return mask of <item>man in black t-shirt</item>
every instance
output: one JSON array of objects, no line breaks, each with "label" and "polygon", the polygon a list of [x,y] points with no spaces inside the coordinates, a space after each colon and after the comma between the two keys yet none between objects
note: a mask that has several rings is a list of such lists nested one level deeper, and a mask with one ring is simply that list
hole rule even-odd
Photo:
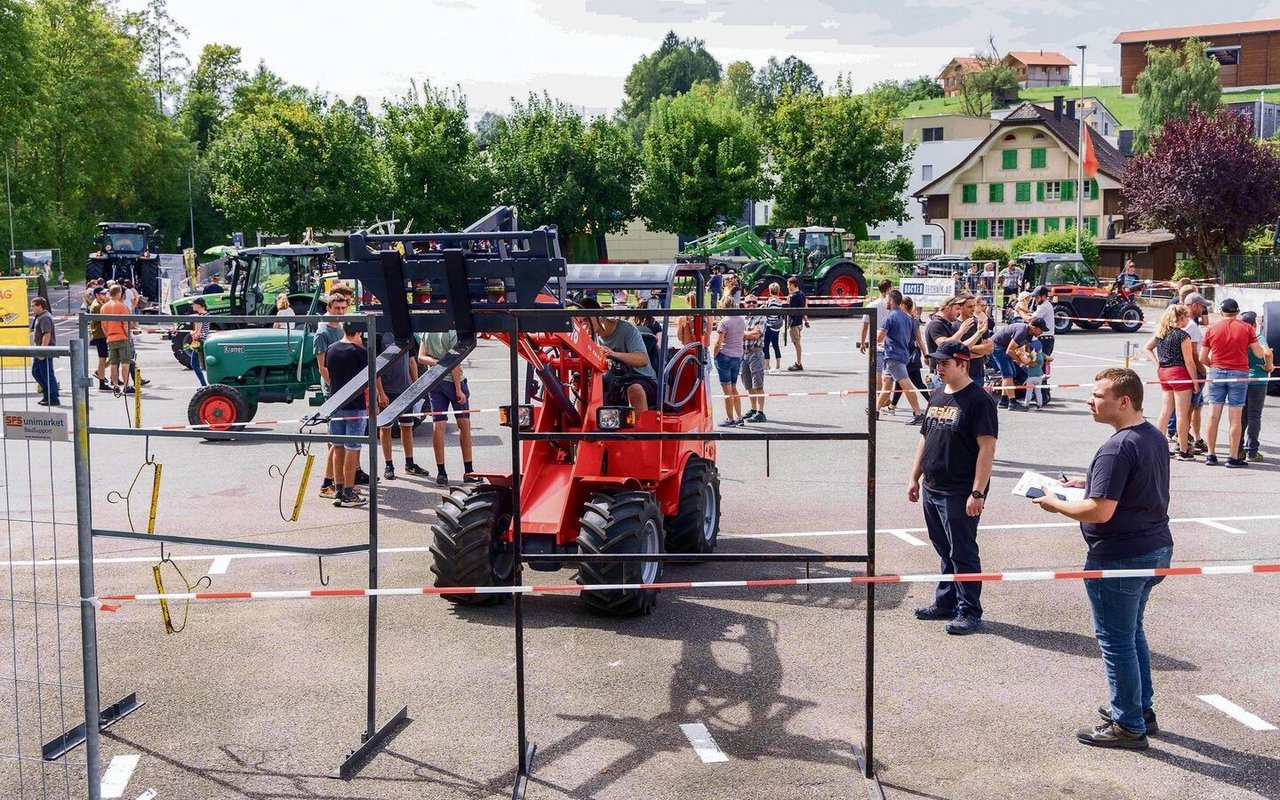
[{"label": "man in black t-shirt", "polygon": [[[362,340],[362,334],[359,323],[344,322],[342,326],[344,338],[328,347],[325,353],[325,362],[330,378],[330,384],[335,390],[346,385],[353,379],[366,373],[368,366],[368,355]],[[341,444],[339,469],[335,469],[335,507],[355,507],[368,501],[354,489],[356,471],[359,463],[361,443]],[[350,400],[334,413],[329,422],[330,434],[360,436],[365,435],[368,413],[366,391],[357,392]],[[385,406],[387,401],[379,378],[377,385],[379,407]]]},{"label": "man in black t-shirt", "polygon": [[[384,371],[379,379],[388,404],[398,398],[418,377],[417,363],[418,341],[414,336],[406,346],[408,354],[398,359],[396,363]],[[405,413],[396,419],[405,456],[405,474],[417,476],[428,476],[429,472],[415,464],[413,443],[414,429],[414,416]],[[392,426],[386,426],[379,429],[380,442],[385,464],[383,476],[384,480],[392,480],[396,478],[392,456]],[[391,331],[379,334],[378,354],[380,355],[395,343],[395,335]]]},{"label": "man in black t-shirt", "polygon": [[[1113,427],[1115,432],[1096,452],[1087,477],[1068,478],[1065,485],[1085,488],[1084,500],[1065,501],[1049,495],[1033,500],[1044,509],[1079,521],[1088,549],[1085,570],[1151,570],[1170,566],[1173,543],[1168,521],[1170,471],[1165,436],[1142,417],[1143,382],[1132,369],[1110,368],[1098,372],[1088,404],[1095,420]],[[1147,733],[1157,732],[1149,651],[1142,621],[1150,591],[1163,577],[1136,577],[1085,579],[1085,586],[1110,688],[1110,703],[1099,709],[1103,724],[1077,731],[1077,739],[1086,745],[1142,750],[1148,747]]]},{"label": "man in black t-shirt", "polygon": [[[946,341],[958,341],[956,322],[959,316],[963,298],[958,295],[945,300],[938,310],[930,319],[925,329],[926,354],[934,352]],[[941,387],[941,382],[937,377],[930,359],[930,389]]]},{"label": "man in black t-shirt", "polygon": [[[998,421],[994,400],[968,376],[969,348],[961,342],[946,342],[929,355],[945,388],[931,393],[907,491],[909,502],[923,501],[925,522],[932,543],[941,560],[940,574],[974,573],[982,571],[976,538],[980,515],[985,504],[998,434]],[[914,610],[918,620],[947,620],[946,633],[963,636],[977,631],[981,625],[980,582],[939,582],[933,604]]]},{"label": "man in black t-shirt", "polygon": [[811,325],[807,316],[802,312],[807,305],[807,296],[800,288],[798,280],[793,276],[787,280],[789,296],[787,305],[796,312],[789,315],[787,319],[788,333],[796,354],[796,360],[794,364],[787,368],[787,371],[803,371],[801,338],[803,330]]}]

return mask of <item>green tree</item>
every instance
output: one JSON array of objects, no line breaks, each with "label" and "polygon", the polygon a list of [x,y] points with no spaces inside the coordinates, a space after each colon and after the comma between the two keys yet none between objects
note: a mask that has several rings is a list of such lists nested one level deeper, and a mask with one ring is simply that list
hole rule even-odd
[{"label": "green tree", "polygon": [[166,0],[148,0],[147,6],[140,11],[126,13],[123,17],[124,26],[138,45],[141,73],[156,95],[157,104],[162,110],[166,109],[166,101],[175,98],[191,64],[181,49],[181,42],[189,33],[169,15]]},{"label": "green tree", "polygon": [[[1012,240],[1009,244],[1009,255],[1015,259],[1024,253],[1037,252],[1070,254],[1076,252],[1076,231],[1072,229],[1052,231],[1035,234],[1026,234]],[[1082,230],[1079,251],[1088,265],[1096,267],[1100,261],[1100,252],[1095,237],[1086,230]]]},{"label": "green tree", "polygon": [[316,101],[309,97],[305,89],[289,84],[269,69],[264,61],[260,61],[252,75],[232,90],[232,116],[242,119],[248,118],[262,112],[269,107],[279,104],[298,104],[310,102],[314,105]]},{"label": "green tree", "polygon": [[32,33],[30,25],[30,6],[22,0],[0,0],[0,149],[8,156],[8,146],[17,136],[31,110],[37,85],[36,69],[37,59],[32,47]]},{"label": "green tree", "polygon": [[352,108],[341,101],[326,109],[303,103],[272,102],[236,124],[209,147],[208,156],[212,198],[216,207],[237,227],[247,231],[261,230],[286,235],[298,241],[308,226],[321,230],[344,229],[375,218],[389,181],[372,137],[364,133]]},{"label": "green tree", "polygon": [[991,56],[979,56],[982,66],[974,71],[965,72],[958,64],[956,69],[962,71],[957,80],[963,113],[970,116],[987,117],[995,106],[1004,106],[1010,98],[1016,98],[1019,83],[1016,71]]},{"label": "green tree", "polygon": [[1133,87],[1139,98],[1139,122],[1135,134],[1134,144],[1135,152],[1146,152],[1165,124],[1171,120],[1187,120],[1195,109],[1211,117],[1220,105],[1221,89],[1216,59],[1206,54],[1206,44],[1194,37],[1185,41],[1181,49],[1161,48],[1149,44],[1146,48],[1147,65],[1137,78]]},{"label": "green tree", "polygon": [[481,150],[486,150],[500,134],[506,119],[501,115],[492,111],[486,111],[477,122],[475,130],[475,136],[477,147]]},{"label": "green tree", "polygon": [[785,223],[801,224],[810,219],[825,221],[835,217],[839,224],[859,239],[866,238],[866,228],[887,220],[905,220],[907,213],[903,197],[910,174],[910,160],[914,145],[904,144],[901,126],[894,122],[887,111],[851,94],[848,84],[842,79],[832,95],[799,94],[783,97],[767,125],[769,150],[779,179],[775,217]]},{"label": "green tree", "polygon": [[758,97],[758,90],[755,83],[755,70],[749,61],[736,61],[729,64],[725,69],[724,82],[724,89],[728,94],[737,108],[744,110],[752,109],[756,104]]},{"label": "green tree", "polygon": [[633,179],[640,166],[632,136],[621,123],[595,118],[588,123],[568,105],[546,96],[531,95],[526,103],[516,103],[486,152],[492,165],[497,201],[519,207],[523,227],[558,224],[563,244],[567,245],[570,236],[621,231],[634,215]]},{"label": "green tree", "polygon": [[644,173],[637,191],[637,209],[651,229],[680,234],[703,235],[720,218],[735,220],[740,216],[744,201],[768,197],[771,184],[764,174],[764,161],[761,135],[749,116],[735,107],[730,99],[708,87],[700,87],[689,94],[658,100],[644,135],[642,154]]},{"label": "green tree", "polygon": [[899,80],[888,79],[877,82],[871,85],[863,97],[872,105],[883,109],[892,116],[897,116],[910,103],[944,96],[942,86],[936,79],[926,75],[922,75],[916,78]]},{"label": "green tree", "polygon": [[770,112],[784,96],[807,94],[821,95],[823,91],[823,84],[809,64],[791,54],[780,63],[776,57],[771,57],[759,71],[755,79],[758,101],[766,114]]},{"label": "green tree", "polygon": [[698,39],[680,39],[674,31],[669,31],[657,50],[643,57],[632,66],[624,85],[625,98],[619,116],[628,121],[637,137],[642,133],[652,105],[658,98],[686,93],[698,82],[719,82],[721,78],[721,65],[705,48],[705,43]]},{"label": "green tree", "polygon": [[468,128],[468,112],[465,98],[459,91],[447,92],[435,88],[428,83],[419,90],[415,83],[402,98],[384,101],[379,127],[391,181],[390,207],[401,220],[414,219],[416,230],[430,230],[440,226],[457,230],[486,211],[492,202],[492,187],[486,164],[480,159],[475,139]]},{"label": "green tree", "polygon": [[180,126],[184,133],[203,152],[218,133],[231,108],[234,94],[249,78],[240,65],[241,52],[239,47],[213,43],[204,47],[196,67],[184,88],[178,116]]}]

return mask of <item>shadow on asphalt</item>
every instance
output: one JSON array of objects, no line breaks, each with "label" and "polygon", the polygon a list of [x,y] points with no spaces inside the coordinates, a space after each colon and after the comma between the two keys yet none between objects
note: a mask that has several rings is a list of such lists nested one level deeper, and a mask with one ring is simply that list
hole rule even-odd
[{"label": "shadow on asphalt", "polygon": [[[1029,628],[1008,623],[984,619],[981,634],[998,636],[1018,644],[1068,655],[1081,657],[1096,661],[1099,657],[1099,648],[1096,640],[1092,637],[1070,632]],[[1198,665],[1152,651],[1150,657],[1152,671],[1200,671]]]},{"label": "shadow on asphalt", "polygon": [[[1216,781],[1245,789],[1269,800],[1280,800],[1280,784],[1276,781],[1280,772],[1280,758],[1260,755],[1233,750],[1202,740],[1170,732],[1162,726],[1160,733],[1153,738],[1153,747],[1145,752],[1147,757],[1209,778]],[[1166,744],[1184,748],[1201,757],[1197,758],[1172,752],[1161,746]]]}]

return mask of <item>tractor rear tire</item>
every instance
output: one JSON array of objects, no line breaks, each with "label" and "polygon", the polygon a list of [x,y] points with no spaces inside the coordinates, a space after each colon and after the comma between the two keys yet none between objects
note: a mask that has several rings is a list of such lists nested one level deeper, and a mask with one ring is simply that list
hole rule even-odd
[{"label": "tractor rear tire", "polygon": [[[655,497],[650,491],[625,490],[614,492],[595,492],[584,505],[577,544],[581,554],[658,554],[662,553],[663,533],[662,516]],[[662,562],[598,562],[581,564],[577,578],[579,585],[639,583],[657,583],[661,578]],[[587,607],[595,611],[616,616],[647,615],[656,603],[657,589],[582,591],[582,598]]]},{"label": "tractor rear tire", "polygon": [[[486,484],[455,487],[442,499],[437,509],[437,522],[431,526],[433,539],[430,549],[432,559],[431,572],[436,575],[434,586],[439,587],[504,586],[512,584],[514,576],[514,546],[501,540],[512,520],[510,492],[507,488]],[[442,594],[444,600],[461,605],[490,605],[505,602],[506,594]]]},{"label": "tractor rear tire", "polygon": [[213,383],[197,389],[189,403],[188,410],[188,422],[192,425],[208,425],[210,430],[223,431],[238,431],[252,418],[248,405],[239,391],[227,384]]},{"label": "tractor rear tire", "polygon": [[183,330],[174,332],[171,342],[171,346],[174,357],[185,368],[190,369],[192,364],[190,351],[185,349],[185,345],[190,341],[190,332]]},{"label": "tractor rear tire", "polygon": [[850,298],[850,304],[855,304],[854,297],[862,299],[866,298],[866,282],[864,277],[852,264],[844,263],[832,266],[823,277],[818,294],[824,296],[839,298],[846,297]]},{"label": "tractor rear tire", "polygon": [[1141,329],[1143,322],[1143,313],[1137,305],[1130,303],[1121,306],[1118,312],[1116,320],[1108,323],[1113,331],[1128,334],[1136,333]]},{"label": "tractor rear tire", "polygon": [[1085,330],[1100,330],[1105,323],[1102,321],[1094,320],[1076,319],[1074,324]]},{"label": "tractor rear tire", "polygon": [[682,473],[677,514],[665,518],[666,550],[673,553],[685,553],[708,554],[714,552],[720,523],[720,481],[718,471],[714,463],[694,456],[689,459]]},{"label": "tractor rear tire", "polygon": [[1062,335],[1066,333],[1071,329],[1073,322],[1071,317],[1072,311],[1066,307],[1060,306],[1054,306],[1054,331],[1055,335]]}]

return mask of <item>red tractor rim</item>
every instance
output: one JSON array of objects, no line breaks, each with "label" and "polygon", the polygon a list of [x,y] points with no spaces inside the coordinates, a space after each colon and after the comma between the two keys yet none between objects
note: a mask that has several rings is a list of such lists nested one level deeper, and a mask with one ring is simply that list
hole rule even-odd
[{"label": "red tractor rim", "polygon": [[857,296],[859,291],[856,279],[850,276],[844,275],[835,278],[832,283],[830,288],[831,296],[837,298],[852,298]]},{"label": "red tractor rim", "polygon": [[210,397],[201,402],[198,412],[198,417],[201,424],[207,425],[214,430],[223,430],[235,421],[236,414],[234,405],[229,399],[222,397]]}]

